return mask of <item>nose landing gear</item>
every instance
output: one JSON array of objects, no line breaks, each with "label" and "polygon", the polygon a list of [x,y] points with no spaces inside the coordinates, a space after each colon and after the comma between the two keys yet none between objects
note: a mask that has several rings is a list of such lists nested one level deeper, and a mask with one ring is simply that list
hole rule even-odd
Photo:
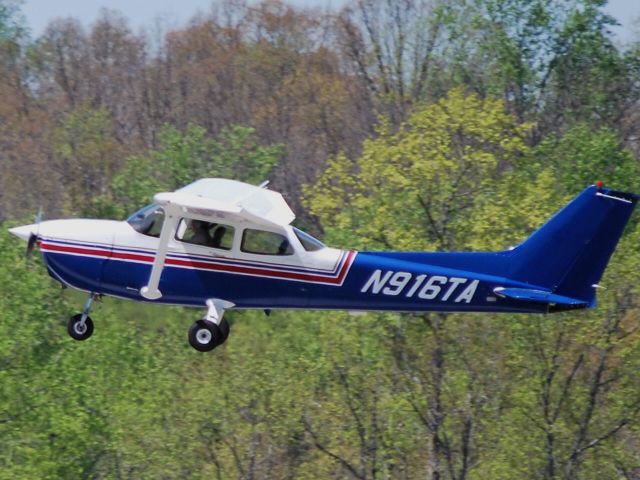
[{"label": "nose landing gear", "polygon": [[81,341],[85,340],[91,336],[94,328],[93,323],[89,315],[94,300],[100,299],[100,295],[92,293],[89,296],[86,302],[82,313],[75,315],[69,319],[67,326],[68,333],[74,340]]},{"label": "nose landing gear", "polygon": [[195,322],[189,330],[188,339],[191,346],[197,350],[203,352],[210,351],[225,342],[229,335],[230,329],[229,323],[223,317],[225,307],[227,308],[231,306],[227,302],[223,302],[215,300],[207,300],[208,311],[206,317]]}]

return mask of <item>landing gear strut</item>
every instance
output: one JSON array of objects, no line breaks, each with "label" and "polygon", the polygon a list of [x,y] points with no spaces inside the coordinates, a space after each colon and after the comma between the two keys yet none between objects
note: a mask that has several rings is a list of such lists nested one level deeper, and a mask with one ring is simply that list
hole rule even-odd
[{"label": "landing gear strut", "polygon": [[208,311],[207,315],[202,319],[195,322],[189,330],[188,338],[191,346],[197,350],[203,352],[210,351],[225,342],[229,335],[230,327],[226,319],[223,318],[224,310],[224,304],[213,300],[207,300]]},{"label": "landing gear strut", "polygon": [[91,293],[88,298],[81,314],[77,314],[70,318],[67,325],[68,334],[74,339],[80,341],[85,340],[91,336],[94,328],[93,323],[89,315],[93,302],[100,297],[98,294]]}]

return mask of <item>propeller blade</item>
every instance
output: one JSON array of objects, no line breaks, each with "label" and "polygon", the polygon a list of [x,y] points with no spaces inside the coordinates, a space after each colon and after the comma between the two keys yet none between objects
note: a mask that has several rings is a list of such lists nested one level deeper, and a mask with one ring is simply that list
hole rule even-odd
[{"label": "propeller blade", "polygon": [[[36,244],[38,239],[37,234],[31,233],[28,238],[26,251],[24,256],[28,259],[31,259],[32,252]],[[43,214],[43,209],[41,205],[34,219],[35,220],[34,225],[36,225],[37,230],[39,230],[39,224],[42,220]]]},{"label": "propeller blade", "polygon": [[32,252],[37,240],[37,235],[36,235],[32,233],[29,237],[28,239],[26,251],[25,256],[28,260],[31,256]]}]

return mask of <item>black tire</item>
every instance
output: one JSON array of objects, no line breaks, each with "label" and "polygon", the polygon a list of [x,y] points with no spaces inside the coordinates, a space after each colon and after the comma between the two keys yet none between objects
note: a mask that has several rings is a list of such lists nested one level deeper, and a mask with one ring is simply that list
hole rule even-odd
[{"label": "black tire", "polygon": [[91,318],[87,316],[85,320],[84,326],[84,330],[80,330],[80,322],[83,314],[77,314],[70,318],[67,325],[67,329],[68,333],[74,340],[81,341],[88,339],[92,335],[94,327]]},{"label": "black tire", "polygon": [[222,342],[226,341],[229,335],[230,331],[230,326],[227,320],[223,318],[220,322],[219,327],[221,331],[223,339]]},{"label": "black tire", "polygon": [[188,339],[191,346],[198,351],[205,352],[212,350],[224,342],[222,331],[215,323],[203,319],[194,323],[189,330]]}]

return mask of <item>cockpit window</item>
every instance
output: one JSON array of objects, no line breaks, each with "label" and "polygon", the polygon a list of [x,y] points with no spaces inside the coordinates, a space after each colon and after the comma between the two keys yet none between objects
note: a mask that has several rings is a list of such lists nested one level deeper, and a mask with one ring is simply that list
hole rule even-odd
[{"label": "cockpit window", "polygon": [[285,236],[277,233],[267,231],[251,229],[245,229],[242,237],[241,248],[242,252],[265,255],[293,255],[293,250],[291,245]]},{"label": "cockpit window", "polygon": [[159,237],[161,232],[164,219],[164,211],[157,205],[153,204],[147,206],[136,212],[127,219],[127,221],[137,232],[154,237]]},{"label": "cockpit window", "polygon": [[176,239],[188,243],[227,250],[232,250],[235,229],[231,226],[217,223],[213,223],[200,220],[182,218],[176,232]]},{"label": "cockpit window", "polygon": [[326,247],[323,243],[318,240],[310,235],[294,227],[293,229],[295,234],[300,242],[306,251],[316,251],[322,249]]}]

